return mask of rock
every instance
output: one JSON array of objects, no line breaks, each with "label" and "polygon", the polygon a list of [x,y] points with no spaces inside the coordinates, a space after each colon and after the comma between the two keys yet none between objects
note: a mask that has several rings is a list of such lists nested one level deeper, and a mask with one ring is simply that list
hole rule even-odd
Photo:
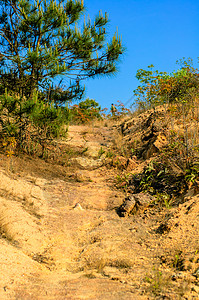
[{"label": "rock", "polygon": [[133,148],[138,158],[147,159],[153,156],[158,153],[161,149],[167,145],[168,141],[166,137],[166,133],[167,123],[165,119],[165,112],[159,107],[156,111],[150,110],[141,115],[133,117],[129,120],[126,120],[122,123],[120,125],[121,132],[127,143],[129,149]]},{"label": "rock", "polygon": [[39,186],[22,179],[18,178],[14,179],[15,178],[10,178],[6,175],[1,172],[0,173],[0,188],[5,192],[16,199],[17,201],[21,202],[29,209],[30,207],[38,214],[42,215],[46,210],[47,209],[42,190]]},{"label": "rock", "polygon": [[35,181],[35,185],[36,185],[43,188],[47,182],[47,180],[43,178],[36,178]]},{"label": "rock", "polygon": [[70,178],[78,182],[90,182],[92,181],[90,177],[86,172],[89,172],[85,170],[79,170],[69,176],[69,178]]},{"label": "rock", "polygon": [[125,217],[131,214],[135,214],[133,213],[144,211],[150,204],[154,199],[153,197],[147,194],[141,193],[137,194],[134,194],[129,196],[125,199],[123,203],[118,209],[118,213],[121,217]]},{"label": "rock", "polygon": [[129,158],[127,162],[127,171],[133,171],[138,165],[135,159],[133,158]]},{"label": "rock", "polygon": [[132,196],[130,196],[126,198],[124,202],[120,207],[118,210],[118,214],[122,217],[128,216],[130,214],[134,212],[136,204],[136,201],[134,197]]},{"label": "rock", "polygon": [[103,149],[101,144],[97,142],[93,143],[95,142],[87,142],[86,144],[87,152],[86,150],[85,155],[89,157],[95,159],[103,157],[101,156],[105,157],[105,150]]},{"label": "rock", "polygon": [[131,171],[135,169],[138,165],[135,158],[126,158],[122,156],[117,156],[113,158],[111,162],[112,166],[119,168],[117,169],[123,169],[121,170],[125,169],[129,171]]},{"label": "rock", "polygon": [[197,268],[193,274],[194,277],[199,278],[199,267],[198,270]]},{"label": "rock", "polygon": [[80,204],[78,203],[76,203],[73,208],[75,210],[84,210]]},{"label": "rock", "polygon": [[75,158],[72,158],[70,161],[70,162],[78,164],[79,166],[85,169],[92,169],[90,170],[98,168],[102,166],[104,162],[103,159],[96,159],[96,160],[91,158],[83,157],[79,157]]},{"label": "rock", "polygon": [[166,146],[166,145],[168,142],[164,134],[160,133],[161,134],[158,134],[154,143],[154,146],[159,150],[165,146]]},{"label": "rock", "polygon": [[128,159],[122,156],[117,156],[113,158],[112,163],[113,166],[118,168],[119,169],[126,169],[126,168],[128,164]]},{"label": "rock", "polygon": [[194,285],[192,288],[192,290],[199,294],[199,286]]}]

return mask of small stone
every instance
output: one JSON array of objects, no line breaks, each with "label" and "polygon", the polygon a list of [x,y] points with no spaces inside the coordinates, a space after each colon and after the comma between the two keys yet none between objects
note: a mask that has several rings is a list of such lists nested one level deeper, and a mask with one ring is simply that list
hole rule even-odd
[{"label": "small stone", "polygon": [[197,269],[196,270],[193,274],[194,277],[199,278],[199,268]]},{"label": "small stone", "polygon": [[140,212],[145,210],[153,200],[154,198],[151,196],[147,194],[141,193],[137,193],[139,194],[133,194],[125,198],[124,202],[123,203],[118,209],[118,214],[122,217],[129,216],[127,215],[133,214],[136,212]]},{"label": "small stone", "polygon": [[161,149],[165,146],[168,142],[165,135],[161,133],[156,137],[156,139],[154,143],[155,147],[160,150]]},{"label": "small stone", "polygon": [[73,163],[75,163],[84,169],[89,169],[87,170],[94,169],[101,167],[104,163],[103,159],[96,159],[96,160],[91,158],[83,157],[78,157],[76,158],[72,158],[70,161]]},{"label": "small stone", "polygon": [[84,172],[88,172],[86,171],[80,170],[76,172],[70,176],[72,178],[78,182],[86,182],[91,181],[91,178]]},{"label": "small stone", "polygon": [[134,170],[138,165],[135,159],[133,159],[129,158],[127,162],[127,170],[130,171]]},{"label": "small stone", "polygon": [[82,210],[83,211],[84,210],[80,204],[78,203],[76,203],[73,208],[75,210]]},{"label": "small stone", "polygon": [[192,290],[199,294],[199,286],[194,285],[192,288]]},{"label": "small stone", "polygon": [[120,207],[118,211],[120,216],[123,217],[127,216],[132,213],[135,207],[136,203],[136,202],[133,196],[130,196],[126,198],[124,202]]}]

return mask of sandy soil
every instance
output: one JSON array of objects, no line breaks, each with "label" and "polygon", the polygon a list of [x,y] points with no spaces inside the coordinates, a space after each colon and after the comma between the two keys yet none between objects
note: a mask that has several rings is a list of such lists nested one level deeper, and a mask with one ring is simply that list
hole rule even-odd
[{"label": "sandy soil", "polygon": [[114,299],[199,299],[199,206],[198,195],[188,198],[186,203],[176,208],[158,210],[150,207],[140,213],[122,218],[117,214],[117,209],[123,202],[126,195],[114,187],[115,169],[104,166],[105,155],[108,151],[114,137],[114,130],[107,128],[93,128],[82,126],[70,126],[68,139],[61,143],[84,150],[84,155],[70,159],[68,166],[58,166],[34,159],[24,158],[12,158],[12,172],[10,172],[10,160],[1,155],[0,168],[0,227],[1,239],[0,256],[1,260],[0,269],[0,299]]}]

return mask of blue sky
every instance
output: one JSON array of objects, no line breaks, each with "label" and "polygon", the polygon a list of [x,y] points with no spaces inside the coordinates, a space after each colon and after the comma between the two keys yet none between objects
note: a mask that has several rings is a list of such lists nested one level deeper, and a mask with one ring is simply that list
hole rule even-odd
[{"label": "blue sky", "polygon": [[85,82],[86,86],[86,97],[94,99],[103,107],[110,107],[111,103],[116,103],[118,99],[129,107],[133,102],[133,100],[129,101],[133,94],[133,90],[137,87],[138,82],[135,76],[138,69],[146,69],[148,65],[152,64],[160,71],[170,72],[177,69],[176,60],[185,57],[191,57],[196,63],[199,56],[199,0],[99,0],[83,0],[91,20],[101,10],[108,13],[110,21],[108,29],[111,38],[118,26],[119,35],[122,35],[122,44],[126,47],[126,51],[119,66],[119,71],[116,76],[99,79],[91,79]]}]

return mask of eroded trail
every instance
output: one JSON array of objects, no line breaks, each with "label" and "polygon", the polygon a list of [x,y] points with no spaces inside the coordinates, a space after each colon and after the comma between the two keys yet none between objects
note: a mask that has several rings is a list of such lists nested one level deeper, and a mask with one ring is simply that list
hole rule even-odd
[{"label": "eroded trail", "polygon": [[[71,159],[71,167],[67,174],[66,178],[53,178],[31,175],[20,178],[19,175],[9,176],[2,168],[1,179],[1,202],[0,217],[2,237],[0,241],[1,247],[0,256],[1,260],[0,273],[2,274],[0,282],[0,299],[119,299],[153,299],[150,295],[150,276],[152,270],[159,272],[160,256],[160,249],[163,239],[157,232],[161,215],[155,217],[150,213],[120,218],[115,210],[123,203],[125,196],[121,191],[115,189],[113,183],[114,173],[103,165],[103,151],[108,151],[113,133],[106,128],[101,129],[72,126],[69,129],[69,137],[64,143],[81,148],[86,155]],[[171,297],[167,299],[178,299],[178,295]]]}]

